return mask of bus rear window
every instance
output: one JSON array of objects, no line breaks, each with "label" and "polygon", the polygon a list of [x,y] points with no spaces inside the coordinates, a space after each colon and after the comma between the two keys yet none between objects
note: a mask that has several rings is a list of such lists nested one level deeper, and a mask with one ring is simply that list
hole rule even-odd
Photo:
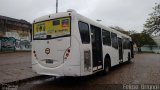
[{"label": "bus rear window", "polygon": [[51,20],[44,21],[36,23],[33,24],[33,39],[35,40],[52,39],[61,37],[70,36],[71,26],[71,22],[70,17],[62,17],[64,18],[59,18]]}]

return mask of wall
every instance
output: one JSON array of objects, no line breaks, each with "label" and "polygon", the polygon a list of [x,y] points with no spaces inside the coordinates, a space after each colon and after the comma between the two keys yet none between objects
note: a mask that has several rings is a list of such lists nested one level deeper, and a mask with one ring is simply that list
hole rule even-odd
[{"label": "wall", "polygon": [[160,46],[151,46],[153,47],[149,46],[143,46],[142,48],[141,46],[141,51],[144,52],[149,52],[160,53]]},{"label": "wall", "polygon": [[0,46],[1,52],[14,52],[15,50],[15,45],[16,39],[11,37],[10,38],[4,37],[2,38],[0,38],[1,46],[0,44],[1,48]]},{"label": "wall", "polygon": [[24,20],[20,19],[16,19],[4,16],[1,16],[0,14],[0,50],[3,52],[13,51],[20,50],[31,50],[31,33],[32,25],[28,22]]},{"label": "wall", "polygon": [[15,47],[17,51],[19,50],[26,51],[30,51],[31,49],[31,42],[28,40],[20,40],[16,39]]},{"label": "wall", "polygon": [[22,51],[20,50],[25,51],[30,51],[31,49],[31,42],[28,40],[20,40],[16,39],[13,37],[1,37],[0,40],[0,51],[3,52],[9,52]]}]

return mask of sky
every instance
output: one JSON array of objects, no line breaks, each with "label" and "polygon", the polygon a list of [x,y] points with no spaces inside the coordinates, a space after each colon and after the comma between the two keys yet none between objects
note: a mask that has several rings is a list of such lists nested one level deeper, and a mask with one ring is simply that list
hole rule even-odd
[{"label": "sky", "polygon": [[[134,30],[138,32],[141,32],[143,29],[143,25],[149,16],[148,14],[152,13],[153,11],[152,7],[156,6],[155,5],[155,3],[160,3],[160,1],[158,0],[58,0],[59,4],[58,11],[60,12],[64,12],[68,10],[66,9],[73,9],[77,11],[78,13],[91,19],[95,21],[98,19],[102,21],[98,23],[100,23],[106,26],[118,26],[126,30]],[[18,19],[23,19],[32,23],[35,18],[40,17],[44,15],[52,14],[56,12],[56,0],[0,0],[0,15],[6,16]]]}]

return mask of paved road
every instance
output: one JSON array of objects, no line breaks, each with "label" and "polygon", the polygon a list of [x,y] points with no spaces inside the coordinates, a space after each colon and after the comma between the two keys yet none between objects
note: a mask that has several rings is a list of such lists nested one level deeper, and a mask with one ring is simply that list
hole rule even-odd
[{"label": "paved road", "polygon": [[[104,76],[99,74],[91,75],[93,76],[83,77],[62,77],[55,80],[53,78],[46,80],[39,80],[33,81],[19,85],[19,89],[24,89],[45,90],[55,90],[59,89],[64,90],[69,89],[76,90],[91,89],[96,90],[94,89],[100,90],[98,89],[104,90],[106,89],[111,90],[114,86],[114,88],[118,88],[120,84],[160,84],[160,54],[137,54],[133,60],[134,61],[129,64],[125,64],[114,67],[109,74]],[[112,85],[109,84],[118,84],[113,86]],[[121,86],[123,85],[120,85]]]},{"label": "paved road", "polygon": [[32,77],[38,75],[36,74],[33,72],[32,73],[31,66],[31,52],[16,52],[14,53],[4,53],[2,54],[1,52],[0,57],[0,83],[6,83],[14,81],[21,80],[23,79]]}]

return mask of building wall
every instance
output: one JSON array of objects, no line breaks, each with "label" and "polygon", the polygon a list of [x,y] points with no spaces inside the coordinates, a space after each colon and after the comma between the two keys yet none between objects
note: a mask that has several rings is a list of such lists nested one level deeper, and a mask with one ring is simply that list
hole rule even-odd
[{"label": "building wall", "polygon": [[15,50],[31,50],[31,28],[32,28],[30,23],[24,20],[20,20],[11,18],[10,17],[0,16],[0,45],[1,43],[0,47],[1,51],[4,51],[14,46]]}]

